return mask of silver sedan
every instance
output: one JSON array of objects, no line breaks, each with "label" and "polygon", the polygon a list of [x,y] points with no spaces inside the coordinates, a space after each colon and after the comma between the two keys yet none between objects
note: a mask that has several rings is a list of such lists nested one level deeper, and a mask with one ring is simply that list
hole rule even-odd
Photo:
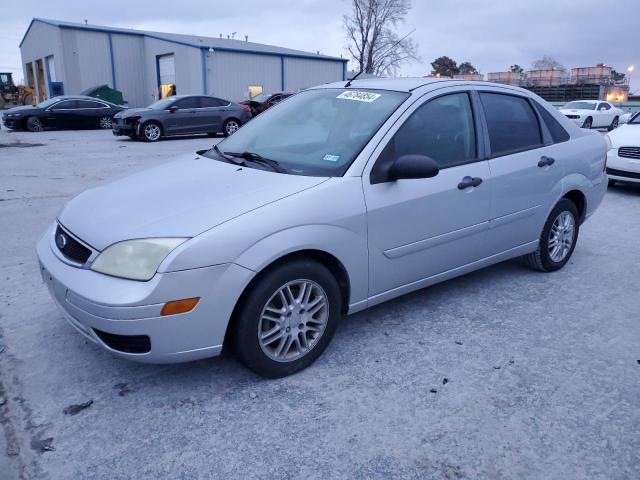
[{"label": "silver sedan", "polygon": [[580,225],[596,211],[606,191],[606,137],[579,128],[536,95],[519,88],[487,83],[419,78],[363,80],[325,85],[302,92],[269,110],[208,151],[198,153],[85,192],[69,202],[37,246],[42,276],[69,323],[85,336],[118,356],[145,362],[180,362],[218,355],[225,346],[233,349],[244,364],[261,375],[278,378],[310,365],[330,342],[342,315],[354,313],[400,295],[515,257],[521,257],[536,270],[551,272],[564,267],[576,246]]}]

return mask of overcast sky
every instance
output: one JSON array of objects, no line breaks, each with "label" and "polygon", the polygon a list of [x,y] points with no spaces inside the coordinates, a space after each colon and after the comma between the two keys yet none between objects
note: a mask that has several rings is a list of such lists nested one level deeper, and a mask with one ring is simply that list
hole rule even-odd
[{"label": "overcast sky", "polygon": [[[447,55],[459,62],[470,61],[483,73],[503,71],[516,62],[527,69],[533,61],[544,55],[552,55],[567,67],[592,65],[603,62],[624,73],[631,63],[638,67],[632,78],[632,90],[640,88],[640,45],[638,38],[640,23],[639,0],[413,0],[413,7],[404,24],[399,27],[400,34],[416,29],[413,37],[418,44],[421,61],[403,65],[401,75],[422,76],[430,71],[430,62],[438,56]],[[18,45],[33,15],[38,17],[103,25],[211,36],[236,32],[236,38],[243,39],[245,34],[252,41],[345,57],[347,43],[342,25],[342,16],[350,11],[351,0],[237,0],[230,2],[207,0],[185,0],[181,1],[111,0],[104,2],[93,2],[85,0],[21,0],[18,8],[3,8],[0,20],[0,71],[15,71],[17,80],[23,78]]]}]

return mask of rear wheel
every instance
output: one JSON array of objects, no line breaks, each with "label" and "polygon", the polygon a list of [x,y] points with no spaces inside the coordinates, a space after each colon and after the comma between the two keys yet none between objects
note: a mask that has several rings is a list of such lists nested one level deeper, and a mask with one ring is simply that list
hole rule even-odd
[{"label": "rear wheel", "polygon": [[142,136],[145,141],[152,142],[158,141],[162,136],[162,129],[160,125],[156,122],[150,121],[143,125],[141,130]]},{"label": "rear wheel", "polygon": [[619,124],[619,118],[617,115],[613,120],[611,124],[608,128],[608,131],[611,131],[617,128]]},{"label": "rear wheel", "polygon": [[296,259],[280,265],[260,276],[245,297],[237,315],[233,335],[235,350],[240,359],[248,368],[265,377],[274,378],[286,376],[305,368],[318,358],[332,338],[341,314],[341,296],[337,281],[328,269],[316,261],[304,259]]},{"label": "rear wheel", "polygon": [[40,119],[36,117],[29,117],[27,120],[26,125],[28,130],[32,132],[38,132],[43,131],[43,125]]},{"label": "rear wheel", "polygon": [[579,232],[579,215],[575,204],[564,197],[554,208],[547,219],[542,232],[537,250],[525,256],[525,260],[530,267],[540,271],[549,272],[557,270],[563,267],[571,257],[577,241]]},{"label": "rear wheel", "polygon": [[592,118],[590,117],[588,117],[584,122],[582,126],[582,128],[589,129],[593,128],[592,127]]},{"label": "rear wheel", "polygon": [[223,127],[223,132],[224,136],[229,136],[236,132],[240,127],[242,123],[238,120],[234,119],[229,119],[224,122]]},{"label": "rear wheel", "polygon": [[99,128],[104,129],[112,129],[113,125],[112,117],[108,116],[102,116],[104,117],[100,117],[98,122],[99,124]]}]

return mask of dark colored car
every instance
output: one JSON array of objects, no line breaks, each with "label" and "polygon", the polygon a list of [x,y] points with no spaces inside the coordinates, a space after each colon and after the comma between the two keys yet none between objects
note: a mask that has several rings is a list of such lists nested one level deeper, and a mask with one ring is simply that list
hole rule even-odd
[{"label": "dark colored car", "polygon": [[242,101],[240,104],[249,106],[251,110],[252,115],[255,116],[294,94],[286,92],[279,92],[271,94],[262,93],[249,100]]},{"label": "dark colored car", "polygon": [[12,129],[27,129],[31,131],[41,131],[45,129],[86,129],[99,128],[108,129],[112,128],[112,118],[125,108],[103,100],[84,96],[58,96],[42,102],[36,105],[20,106],[12,108],[3,113],[2,118],[5,127]]},{"label": "dark colored car", "polygon": [[222,132],[226,136],[232,134],[252,118],[248,107],[210,96],[184,95],[168,97],[155,102],[146,108],[127,109],[114,117],[113,130],[114,136],[126,135],[133,139],[137,138],[147,141],[153,142],[165,137],[206,133],[212,136]]}]

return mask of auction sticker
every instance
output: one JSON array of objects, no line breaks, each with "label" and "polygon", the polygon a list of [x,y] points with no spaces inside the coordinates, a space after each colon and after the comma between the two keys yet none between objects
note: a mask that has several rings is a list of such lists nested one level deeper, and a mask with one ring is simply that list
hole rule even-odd
[{"label": "auction sticker", "polygon": [[381,94],[363,91],[348,90],[338,95],[336,98],[341,99],[351,100],[365,102],[369,103],[373,102],[381,96]]},{"label": "auction sticker", "polygon": [[330,154],[326,154],[323,158],[324,161],[336,162],[340,159],[340,155]]}]

